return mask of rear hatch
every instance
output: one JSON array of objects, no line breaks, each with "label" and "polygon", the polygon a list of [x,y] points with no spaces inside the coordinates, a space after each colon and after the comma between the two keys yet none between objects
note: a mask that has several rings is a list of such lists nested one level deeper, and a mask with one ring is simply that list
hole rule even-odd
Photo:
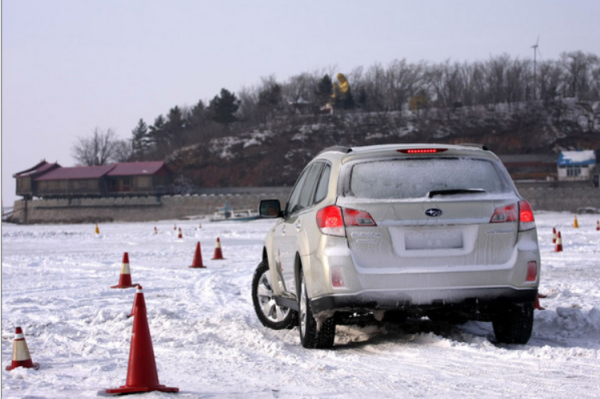
[{"label": "rear hatch", "polygon": [[504,169],[492,159],[467,157],[463,155],[444,154],[443,156],[427,156],[356,160],[345,165],[342,192],[337,205],[343,208],[348,242],[355,265],[364,272],[404,272],[434,270],[470,270],[474,268],[494,268],[508,266],[515,253],[518,225],[514,212],[518,213],[517,204],[519,200]]}]

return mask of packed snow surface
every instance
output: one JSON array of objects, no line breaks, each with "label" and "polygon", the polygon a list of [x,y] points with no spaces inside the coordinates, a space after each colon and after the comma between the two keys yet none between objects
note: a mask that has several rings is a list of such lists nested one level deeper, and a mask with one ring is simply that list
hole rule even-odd
[{"label": "packed snow surface", "polygon": [[[149,323],[160,384],[180,388],[180,393],[144,393],[143,398],[474,398],[598,398],[600,394],[600,231],[595,230],[599,215],[578,215],[579,229],[573,228],[573,214],[539,212],[536,216],[542,259],[541,293],[549,295],[540,302],[547,310],[536,310],[533,337],[527,345],[495,344],[491,323],[471,322],[457,326],[421,319],[399,324],[359,327],[338,327],[333,350],[307,350],[301,347],[297,329],[278,331],[265,329],[256,318],[251,301],[251,277],[261,257],[262,241],[273,221],[204,223],[201,228],[195,221],[101,224],[99,237],[93,225],[45,225],[23,226],[2,224],[2,398],[85,398],[106,396],[105,389],[125,385],[133,320],[127,317],[132,308],[135,289],[110,289],[118,283],[123,253],[128,252],[133,283],[143,284]],[[11,361],[16,326],[22,326],[33,361],[41,364],[39,370],[25,369],[5,370]],[[204,269],[190,269],[197,241],[201,243]],[[564,252],[555,253],[551,228],[561,230]],[[225,260],[211,260],[219,236]],[[178,240],[174,225],[182,228],[183,238]]]}]

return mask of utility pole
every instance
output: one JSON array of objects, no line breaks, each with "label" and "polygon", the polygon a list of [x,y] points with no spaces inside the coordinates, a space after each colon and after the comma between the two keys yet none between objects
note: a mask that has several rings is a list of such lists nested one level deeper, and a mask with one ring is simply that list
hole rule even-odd
[{"label": "utility pole", "polygon": [[536,71],[537,67],[536,62],[537,54],[537,50],[539,46],[539,35],[535,45],[531,46],[532,47],[534,51],[533,68],[533,97],[534,101],[537,100],[537,86]]}]

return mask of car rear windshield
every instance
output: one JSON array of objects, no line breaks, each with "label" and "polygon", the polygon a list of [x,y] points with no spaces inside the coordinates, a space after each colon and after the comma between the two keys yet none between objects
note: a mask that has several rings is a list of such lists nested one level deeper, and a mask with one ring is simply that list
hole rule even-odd
[{"label": "car rear windshield", "polygon": [[376,199],[399,199],[420,198],[429,196],[462,194],[467,195],[481,195],[487,193],[509,193],[511,189],[496,166],[488,160],[472,158],[421,158],[417,159],[399,159],[380,161],[372,161],[356,163],[352,166],[350,178],[345,195],[359,198]]}]

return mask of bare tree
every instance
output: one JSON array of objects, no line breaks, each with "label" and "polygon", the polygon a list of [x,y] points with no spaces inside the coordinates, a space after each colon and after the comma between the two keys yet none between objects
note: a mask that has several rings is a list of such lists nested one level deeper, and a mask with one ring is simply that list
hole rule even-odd
[{"label": "bare tree", "polygon": [[128,162],[132,160],[134,153],[132,143],[130,140],[117,140],[115,143],[113,156],[111,158],[112,161],[119,162]]},{"label": "bare tree", "polygon": [[116,136],[115,132],[110,128],[104,131],[96,126],[91,137],[79,137],[72,149],[72,153],[73,158],[83,165],[87,166],[100,165],[106,164],[110,161],[114,160],[117,155],[117,150],[119,141]]}]

